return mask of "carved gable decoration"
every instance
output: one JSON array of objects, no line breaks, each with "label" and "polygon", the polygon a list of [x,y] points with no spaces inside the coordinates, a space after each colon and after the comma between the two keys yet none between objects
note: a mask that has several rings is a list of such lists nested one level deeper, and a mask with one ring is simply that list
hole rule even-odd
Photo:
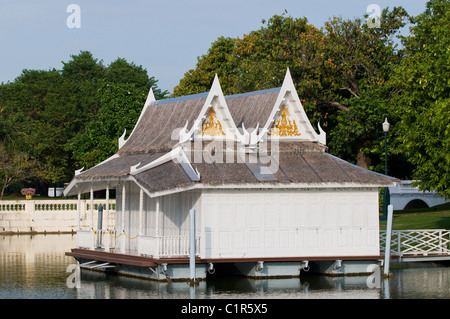
[{"label": "carved gable decoration", "polygon": [[292,137],[299,136],[301,135],[295,120],[291,115],[287,106],[283,105],[279,113],[268,132],[269,136]]},{"label": "carved gable decoration", "polygon": [[180,144],[192,138],[195,139],[201,139],[212,140],[217,139],[222,140],[235,139],[235,136],[237,129],[229,110],[222,91],[220,85],[217,75],[216,75],[205,102],[190,130],[187,130],[187,123],[180,136]]},{"label": "carved gable decoration", "polygon": [[223,130],[222,125],[218,118],[214,108],[211,107],[208,112],[205,119],[202,122],[202,129],[201,127],[202,136],[208,136],[212,137],[217,136],[221,136],[225,135],[225,134]]},{"label": "carved gable decoration", "polygon": [[316,132],[312,126],[304,110],[294,85],[289,69],[288,69],[277,99],[265,125],[264,125],[261,132],[267,132],[267,136],[270,138],[283,140],[316,142],[321,144],[326,145],[326,134],[318,124],[319,133]]}]

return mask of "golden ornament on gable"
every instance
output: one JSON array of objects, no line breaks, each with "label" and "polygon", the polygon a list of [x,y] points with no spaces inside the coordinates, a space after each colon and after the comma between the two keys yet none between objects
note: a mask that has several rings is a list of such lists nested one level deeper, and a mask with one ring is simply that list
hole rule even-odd
[{"label": "golden ornament on gable", "polygon": [[210,107],[210,110],[207,116],[202,122],[202,135],[205,136],[218,136],[225,135],[225,134],[222,129],[222,126],[220,122],[217,117],[217,115],[214,109]]},{"label": "golden ornament on gable", "polygon": [[292,117],[286,105],[283,105],[278,117],[274,122],[271,127],[268,135],[273,136],[278,136],[282,137],[291,136],[299,136],[301,135],[299,131],[296,123]]}]

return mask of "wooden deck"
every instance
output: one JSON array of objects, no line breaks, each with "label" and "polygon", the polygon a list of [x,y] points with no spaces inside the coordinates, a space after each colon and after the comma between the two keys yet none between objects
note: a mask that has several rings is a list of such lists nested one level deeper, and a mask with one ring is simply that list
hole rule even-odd
[{"label": "wooden deck", "polygon": [[[160,264],[189,264],[189,257],[177,257],[155,258],[128,253],[107,252],[99,250],[80,249],[75,248],[65,254],[65,255],[86,260],[93,260],[110,263],[143,267],[154,267]],[[380,260],[385,257],[381,255],[375,255],[371,256],[309,256],[287,257],[235,258],[196,258],[196,263],[232,263],[255,262],[261,261],[270,262],[287,262],[318,261],[333,261],[338,260],[347,261]]]}]

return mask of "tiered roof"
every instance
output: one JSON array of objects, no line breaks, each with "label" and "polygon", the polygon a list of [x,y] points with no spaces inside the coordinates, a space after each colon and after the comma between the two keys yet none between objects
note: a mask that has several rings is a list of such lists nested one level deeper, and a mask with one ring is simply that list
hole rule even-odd
[{"label": "tiered roof", "polygon": [[140,117],[128,139],[124,139],[125,133],[119,140],[119,150],[114,156],[84,172],[78,171],[65,191],[66,195],[86,192],[93,184],[95,189],[105,189],[105,183],[112,185],[123,180],[135,181],[150,197],[197,188],[289,188],[334,187],[374,187],[391,185],[395,179],[355,166],[327,153],[325,132],[318,126],[319,134],[312,127],[303,108],[288,69],[282,87],[235,95],[224,96],[216,75],[210,91],[205,93],[156,101],[151,90]]}]

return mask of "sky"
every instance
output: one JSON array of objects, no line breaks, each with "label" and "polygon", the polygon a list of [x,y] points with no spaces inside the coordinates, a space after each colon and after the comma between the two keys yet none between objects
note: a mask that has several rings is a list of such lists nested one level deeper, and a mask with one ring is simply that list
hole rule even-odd
[{"label": "sky", "polygon": [[415,16],[425,11],[426,0],[311,0],[166,0],[162,1],[146,0],[0,0],[0,82],[6,83],[15,79],[24,69],[47,70],[54,68],[60,70],[63,66],[62,61],[66,62],[81,51],[89,51],[106,65],[120,57],[146,69],[149,75],[157,79],[159,88],[171,92],[188,70],[195,68],[198,57],[206,53],[213,42],[220,36],[237,38],[261,28],[263,19],[268,20],[275,14],[281,15],[286,10],[288,15],[295,18],[306,17],[310,23],[319,28],[333,16],[339,16],[346,19],[363,18],[365,14],[377,14],[372,10],[368,10],[369,5],[374,4],[380,8],[402,6],[409,14]]}]

